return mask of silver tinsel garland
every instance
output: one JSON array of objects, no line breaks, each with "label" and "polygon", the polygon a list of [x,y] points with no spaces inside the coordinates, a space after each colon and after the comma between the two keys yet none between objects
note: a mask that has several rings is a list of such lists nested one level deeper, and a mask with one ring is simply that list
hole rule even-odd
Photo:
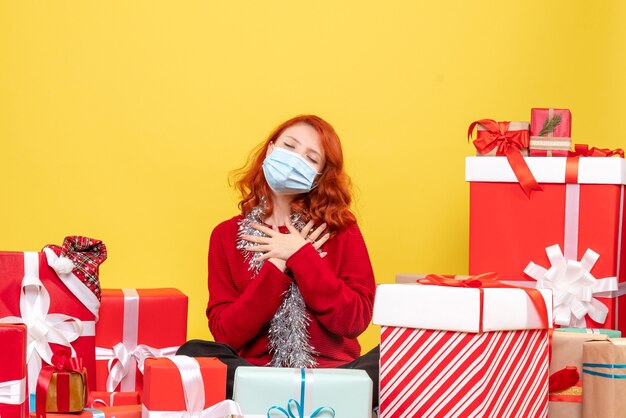
[{"label": "silver tinsel garland", "polygon": [[[270,365],[276,367],[310,368],[317,365],[314,356],[316,352],[309,342],[310,338],[307,330],[310,320],[306,311],[305,303],[295,282],[293,282],[284,294],[283,301],[270,322],[269,337],[269,349],[273,356]],[[242,235],[260,236],[264,237],[268,235],[252,227],[252,223],[261,224],[265,206],[261,205],[251,210],[249,214],[240,221],[237,239],[237,248],[243,252],[244,257],[249,264],[249,271],[252,271],[253,277],[257,275],[264,262],[259,259],[263,253],[250,251],[245,248],[251,245],[259,245],[243,239]],[[299,213],[293,212],[290,217],[291,224],[299,231],[306,225]]]}]

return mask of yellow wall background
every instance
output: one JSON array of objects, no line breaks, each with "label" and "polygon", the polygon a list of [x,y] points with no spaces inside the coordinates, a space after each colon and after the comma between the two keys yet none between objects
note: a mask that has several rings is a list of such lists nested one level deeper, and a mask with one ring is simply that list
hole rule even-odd
[{"label": "yellow wall background", "polygon": [[[625,146],[626,55],[624,50],[626,7],[621,0],[595,2],[530,0],[498,2],[489,0],[369,2],[365,1],[267,2],[162,1],[64,1],[44,2],[9,0],[0,2],[0,248],[4,250],[37,250],[47,243],[61,243],[65,235],[82,234],[104,240],[110,257],[100,270],[103,287],[177,287],[190,296],[189,338],[210,338],[206,324],[206,256],[210,232],[217,223],[236,214],[237,197],[227,181],[229,171],[242,165],[249,151],[283,120],[300,113],[316,113],[333,123],[343,141],[348,170],[355,184],[357,212],[379,283],[392,281],[396,272],[467,272],[468,234],[468,188],[464,180],[464,157],[474,153],[465,136],[468,125],[475,119],[529,120],[531,107],[569,107],[573,113],[573,140],[607,148]],[[377,344],[377,328],[373,326],[360,338],[365,350]]]}]

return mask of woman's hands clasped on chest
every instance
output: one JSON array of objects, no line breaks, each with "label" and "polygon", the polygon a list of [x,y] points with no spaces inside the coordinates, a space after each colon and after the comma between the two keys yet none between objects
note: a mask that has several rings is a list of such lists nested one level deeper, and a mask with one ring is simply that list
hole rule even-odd
[{"label": "woman's hands clasped on chest", "polygon": [[[331,237],[329,233],[322,234],[328,225],[323,224],[314,229],[313,221],[309,221],[303,229],[299,231],[292,225],[290,220],[287,216],[285,222],[288,232],[284,234],[278,231],[277,227],[272,228],[259,224],[252,224],[253,227],[267,236],[262,237],[260,236],[242,235],[242,238],[252,243],[246,249],[250,251],[263,253],[259,259],[264,260],[277,259],[285,261],[303,246],[310,242],[318,252],[323,245]],[[327,254],[321,251],[319,256],[323,257]]]}]

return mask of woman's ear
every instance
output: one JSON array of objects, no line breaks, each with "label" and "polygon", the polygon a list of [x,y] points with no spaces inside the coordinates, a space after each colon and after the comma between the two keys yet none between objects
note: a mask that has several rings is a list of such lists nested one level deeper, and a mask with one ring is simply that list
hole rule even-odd
[{"label": "woman's ear", "polygon": [[274,146],[274,142],[272,141],[271,141],[268,146],[266,152],[266,158],[273,150]]}]

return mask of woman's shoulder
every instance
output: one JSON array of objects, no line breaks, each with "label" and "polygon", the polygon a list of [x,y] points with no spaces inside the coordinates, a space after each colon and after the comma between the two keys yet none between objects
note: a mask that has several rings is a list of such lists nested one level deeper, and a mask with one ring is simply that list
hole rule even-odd
[{"label": "woman's shoulder", "polygon": [[232,234],[236,233],[239,227],[239,223],[243,218],[241,214],[240,214],[228,219],[223,221],[216,225],[213,230],[213,234]]},{"label": "woman's shoulder", "polygon": [[336,236],[341,236],[348,237],[356,235],[358,236],[362,236],[362,234],[358,224],[357,221],[353,221],[343,226],[336,232]]}]

